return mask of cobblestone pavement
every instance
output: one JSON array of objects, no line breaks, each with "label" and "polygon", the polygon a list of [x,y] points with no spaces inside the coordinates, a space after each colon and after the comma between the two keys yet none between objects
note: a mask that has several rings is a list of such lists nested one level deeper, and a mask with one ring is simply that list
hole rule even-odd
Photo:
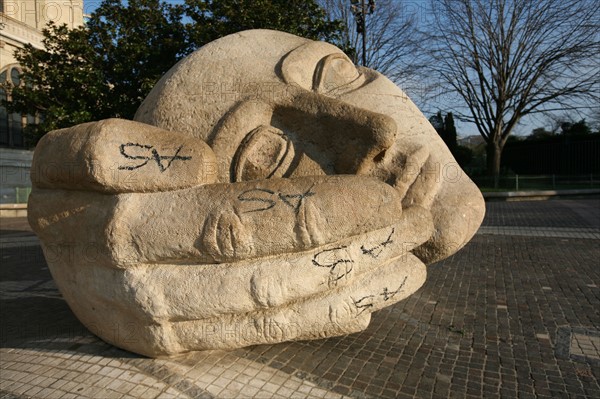
[{"label": "cobblestone pavement", "polygon": [[197,352],[174,358],[152,360],[114,348],[93,336],[78,322],[60,296],[50,276],[37,241],[28,233],[25,219],[0,219],[0,243],[2,263],[0,269],[0,398],[227,398],[231,397],[294,398],[600,398],[600,200],[555,201],[488,203],[488,212],[482,229],[464,249],[445,261],[430,266],[428,280],[418,292],[402,302],[374,314],[369,328],[364,332],[332,339],[256,346],[228,352],[220,351]]}]

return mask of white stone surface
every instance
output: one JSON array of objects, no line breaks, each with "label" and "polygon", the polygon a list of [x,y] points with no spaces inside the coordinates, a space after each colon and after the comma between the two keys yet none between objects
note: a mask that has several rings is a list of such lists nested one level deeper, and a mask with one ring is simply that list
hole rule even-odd
[{"label": "white stone surface", "polygon": [[426,264],[445,258],[460,249],[475,233],[484,215],[484,202],[477,188],[464,174],[425,117],[396,85],[375,71],[355,67],[337,47],[276,31],[257,30],[231,35],[208,44],[177,64],[160,80],[139,109],[134,122],[115,119],[87,124],[49,133],[36,148],[33,169],[37,172],[29,205],[29,221],[42,242],[48,264],[59,289],[80,321],[102,339],[119,347],[149,356],[170,355],[193,350],[234,348],[254,344],[329,337],[365,330],[372,312],[392,304],[415,292],[426,280]]}]

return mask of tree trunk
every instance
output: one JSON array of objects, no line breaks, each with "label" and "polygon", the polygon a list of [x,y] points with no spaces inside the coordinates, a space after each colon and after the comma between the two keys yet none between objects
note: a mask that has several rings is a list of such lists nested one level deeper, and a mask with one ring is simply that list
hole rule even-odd
[{"label": "tree trunk", "polygon": [[487,152],[487,168],[489,176],[493,177],[494,188],[498,188],[499,184],[499,180],[501,160],[502,147],[500,143],[492,142],[487,144],[486,150]]}]

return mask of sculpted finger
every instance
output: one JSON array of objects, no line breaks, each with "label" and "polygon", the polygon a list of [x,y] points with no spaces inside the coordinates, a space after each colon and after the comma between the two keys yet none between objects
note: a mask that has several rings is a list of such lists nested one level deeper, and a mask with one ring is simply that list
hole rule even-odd
[{"label": "sculpted finger", "polygon": [[[344,238],[389,226],[399,219],[402,211],[399,197],[393,188],[374,179],[355,176],[320,176],[213,185],[171,193],[158,193],[151,196],[134,196],[123,200],[129,203],[121,207],[118,213],[119,242],[135,243],[133,249],[141,262],[165,262],[182,259],[197,259],[199,263],[226,263],[275,255],[295,253],[337,241]],[[188,209],[184,214],[180,209]]]},{"label": "sculpted finger", "polygon": [[126,270],[124,282],[130,286],[128,292],[136,295],[123,300],[143,304],[143,308],[153,309],[152,317],[157,320],[192,318],[202,319],[229,313],[246,313],[271,307],[281,306],[326,291],[351,284],[376,269],[384,262],[406,256],[411,250],[427,240],[432,229],[432,223],[428,212],[418,209],[409,209],[403,215],[401,221],[382,229],[344,239],[332,244],[299,253],[218,265],[168,264],[146,265]]},{"label": "sculpted finger", "polygon": [[209,319],[172,322],[166,322],[160,326],[178,339],[169,343],[174,346],[167,350],[182,351],[238,347],[262,343],[274,343],[292,340],[321,338],[360,331],[366,328],[370,319],[370,313],[397,302],[415,292],[424,282],[426,275],[426,266],[410,253],[408,256],[395,259],[380,267],[376,271],[364,275],[351,285],[326,292],[285,306],[239,315],[226,315]]},{"label": "sculpted finger", "polygon": [[199,264],[226,263],[275,255],[295,253],[389,226],[399,220],[402,213],[399,196],[393,188],[372,178],[356,176],[321,176],[225,184],[216,184],[175,191],[143,194],[122,194],[117,196],[89,195],[79,192],[40,190],[32,195],[30,202],[36,210],[29,218],[37,234],[52,243],[58,240],[81,242],[82,232],[89,232],[93,241],[103,248],[107,265],[126,268],[132,263],[176,263],[193,261]]},{"label": "sculpted finger", "polygon": [[[278,307],[269,307],[246,313],[225,314],[209,318],[191,319],[175,316],[168,319],[152,319],[147,315],[162,312],[171,304],[156,302],[140,302],[133,306],[127,302],[124,291],[144,288],[144,286],[121,288],[119,272],[130,272],[100,267],[82,267],[78,264],[63,263],[65,267],[52,269],[65,298],[78,318],[92,331],[106,341],[149,356],[166,355],[193,350],[233,348],[262,343],[274,343],[297,339],[310,339],[347,334],[363,330],[367,327],[372,312],[401,300],[413,293],[425,282],[426,266],[413,255],[409,253],[389,261],[369,273],[363,273],[351,284],[333,289]],[[155,281],[154,286],[146,287],[139,295],[147,298],[154,295],[153,287],[165,282]],[[203,298],[205,304],[217,298]],[[187,298],[186,304],[194,303],[194,298]],[[73,282],[72,286],[65,290],[64,285]],[[96,287],[102,281],[103,291]],[[47,257],[50,249],[44,245]]]},{"label": "sculpted finger", "polygon": [[216,182],[216,157],[208,145],[202,141],[185,135],[168,131],[142,123],[119,119],[108,119],[98,122],[87,123],[68,128],[50,132],[41,139],[37,146],[34,154],[31,172],[33,186],[39,188],[57,188],[69,190],[86,190],[110,193],[166,191]]}]

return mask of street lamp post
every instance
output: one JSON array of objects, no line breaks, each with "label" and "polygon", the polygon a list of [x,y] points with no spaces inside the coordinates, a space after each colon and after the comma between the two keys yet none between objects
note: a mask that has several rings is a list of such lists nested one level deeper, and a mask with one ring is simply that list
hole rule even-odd
[{"label": "street lamp post", "polygon": [[366,33],[367,29],[366,24],[366,16],[374,12],[375,8],[375,0],[369,0],[367,5],[366,0],[351,0],[351,11],[356,19],[357,29],[357,33],[362,34],[362,65],[366,67]]}]

